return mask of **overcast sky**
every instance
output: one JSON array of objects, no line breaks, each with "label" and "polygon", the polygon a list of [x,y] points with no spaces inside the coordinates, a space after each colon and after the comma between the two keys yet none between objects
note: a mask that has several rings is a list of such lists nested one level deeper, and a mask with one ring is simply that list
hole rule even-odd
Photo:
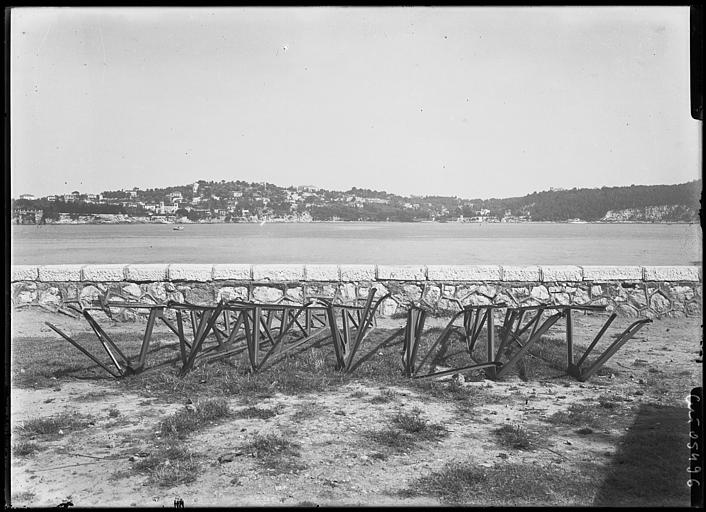
[{"label": "overcast sky", "polygon": [[342,190],[357,186],[408,195],[438,194],[474,198],[519,196],[552,187],[589,187],[686,182],[700,177],[700,123],[690,118],[689,85],[689,7],[520,8],[297,8],[19,8],[11,13],[11,105],[12,197],[28,192],[39,196],[76,190],[89,193],[133,187],[148,188],[187,184],[198,179],[264,181],[280,185],[309,185]]}]

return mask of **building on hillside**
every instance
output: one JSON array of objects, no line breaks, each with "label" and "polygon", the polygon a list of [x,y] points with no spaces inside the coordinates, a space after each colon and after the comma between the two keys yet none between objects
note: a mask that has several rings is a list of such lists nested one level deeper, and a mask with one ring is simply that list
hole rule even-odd
[{"label": "building on hillside", "polygon": [[28,200],[36,200],[36,197],[32,194],[22,194],[18,197],[21,199]]}]

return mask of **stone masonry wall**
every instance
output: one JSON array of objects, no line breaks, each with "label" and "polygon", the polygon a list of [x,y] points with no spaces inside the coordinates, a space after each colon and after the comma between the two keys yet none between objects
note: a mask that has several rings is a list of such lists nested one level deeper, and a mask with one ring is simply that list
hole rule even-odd
[{"label": "stone masonry wall", "polygon": [[[690,266],[569,266],[345,265],[149,264],[107,265],[83,265],[13,266],[11,278],[12,305],[16,308],[39,306],[56,310],[67,300],[91,301],[110,290],[131,299],[145,299],[147,294],[158,300],[186,301],[198,304],[213,304],[222,299],[241,299],[259,302],[279,302],[288,297],[300,303],[313,295],[332,297],[336,292],[343,301],[366,297],[371,286],[378,289],[378,297],[390,291],[392,296],[381,305],[380,312],[387,316],[403,313],[410,304],[421,300],[439,313],[458,310],[457,304],[485,304],[505,302],[509,305],[558,304],[602,304],[622,317],[671,317],[700,316],[702,305],[702,267]],[[122,310],[115,317],[134,321],[135,312]]]}]

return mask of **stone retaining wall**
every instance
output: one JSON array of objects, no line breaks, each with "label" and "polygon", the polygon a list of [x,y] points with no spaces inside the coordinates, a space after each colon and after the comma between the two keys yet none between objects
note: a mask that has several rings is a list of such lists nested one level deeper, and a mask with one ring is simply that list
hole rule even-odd
[{"label": "stone retaining wall", "polygon": [[[261,302],[276,302],[288,297],[298,302],[315,295],[333,296],[336,291],[344,301],[366,297],[369,289],[374,286],[381,293],[391,292],[393,296],[381,305],[381,313],[387,316],[404,312],[410,303],[421,300],[438,311],[458,311],[455,299],[464,304],[487,304],[504,302],[511,305],[554,304],[601,304],[621,316],[668,317],[700,316],[702,305],[702,270],[695,266],[560,266],[360,265],[136,264],[124,265],[107,264],[103,265],[81,265],[13,266],[11,278],[12,307],[40,306],[57,309],[67,300],[94,300],[100,295],[112,290],[134,300],[149,294],[159,300],[170,299],[210,305],[219,300],[236,298]],[[134,312],[124,311],[121,318],[134,320]]]}]

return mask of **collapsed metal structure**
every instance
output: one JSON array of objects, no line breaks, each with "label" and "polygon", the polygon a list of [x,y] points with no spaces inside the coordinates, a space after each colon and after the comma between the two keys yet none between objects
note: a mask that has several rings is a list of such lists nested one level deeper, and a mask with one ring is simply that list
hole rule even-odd
[{"label": "collapsed metal structure", "polygon": [[[612,341],[606,349],[587,367],[582,366],[617,316],[612,312],[578,362],[574,362],[573,311],[604,312],[607,307],[592,305],[542,305],[509,307],[503,303],[494,305],[461,306],[461,311],[453,316],[437,339],[421,358],[419,363],[415,364],[426,315],[424,310],[416,306],[409,308],[403,353],[402,357],[405,373],[412,378],[438,377],[468,370],[483,369],[489,379],[500,379],[515,367],[536,343],[543,336],[561,319],[565,319],[565,341],[567,353],[566,373],[581,381],[585,381],[597,371],[628,341],[643,327],[653,320],[645,318],[635,321]],[[465,351],[473,364],[420,374],[420,370],[427,361],[443,358],[449,347],[453,331],[458,332],[465,343]],[[496,348],[493,314],[494,309],[506,309],[504,319],[499,328],[499,343]],[[486,330],[488,342],[479,356],[477,342],[484,325]],[[462,327],[454,325],[458,318],[463,318]]]},{"label": "collapsed metal structure", "polygon": [[[176,336],[179,344],[179,356],[153,366],[181,363],[179,374],[183,376],[200,365],[246,353],[250,371],[255,373],[273,365],[287,355],[325,342],[333,346],[336,369],[347,374],[358,367],[367,357],[354,360],[364,341],[376,326],[375,317],[382,302],[389,297],[389,293],[375,300],[377,290],[373,287],[364,303],[342,303],[334,298],[315,297],[303,305],[284,298],[280,303],[260,303],[238,300],[221,301],[212,306],[173,301],[159,302],[148,296],[153,302],[114,301],[105,296],[99,297],[99,305],[84,306],[79,300],[77,309],[89,324],[115,369],[111,369],[94,354],[51,323],[46,324],[113,377],[119,378],[145,371],[155,324],[159,318]],[[506,304],[464,305],[456,301],[460,310],[452,316],[437,338],[428,345],[429,332],[424,332],[425,322],[430,312],[417,304],[409,306],[405,324],[379,346],[402,334],[402,371],[409,378],[430,378],[474,370],[483,370],[489,379],[499,379],[508,374],[540,339],[561,319],[565,319],[566,373],[580,381],[588,380],[598,370],[651,319],[641,319],[634,322],[615,338],[604,351],[588,365],[587,359],[618,315],[611,314],[581,357],[575,363],[572,311],[603,312],[606,306],[582,305],[544,305],[511,307]],[[90,313],[99,309],[112,319],[112,308],[147,310],[147,320],[138,355],[129,358]],[[455,355],[462,354],[470,364],[454,367],[439,367],[438,362],[446,359],[455,342],[460,339],[462,343]],[[496,329],[494,312],[505,309],[504,319]],[[486,334],[484,343],[479,343],[483,329]]]}]

